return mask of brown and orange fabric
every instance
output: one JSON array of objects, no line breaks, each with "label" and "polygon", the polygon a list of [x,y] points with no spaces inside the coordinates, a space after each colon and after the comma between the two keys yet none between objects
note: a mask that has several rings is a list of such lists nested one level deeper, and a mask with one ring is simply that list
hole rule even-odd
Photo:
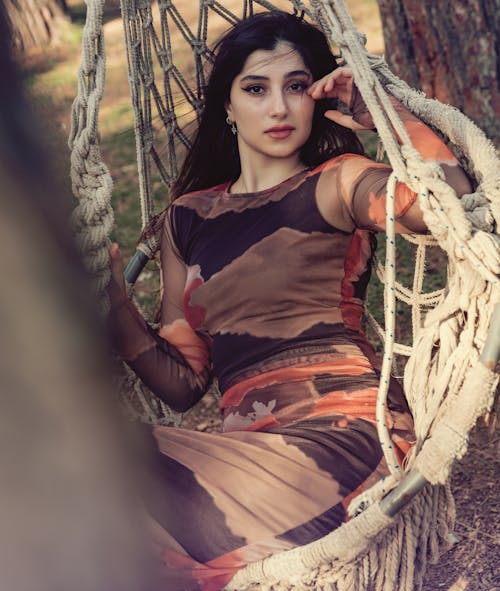
[{"label": "brown and orange fabric", "polygon": [[[263,192],[234,194],[229,183],[181,197],[168,209],[161,246],[163,292],[161,330],[156,334],[128,304],[116,312],[117,346],[130,365],[157,394],[178,410],[188,408],[202,396],[210,376],[217,377],[222,395],[223,432],[219,434],[187,431],[171,427],[145,427],[148,449],[146,506],[151,519],[157,551],[163,565],[162,580],[165,589],[219,591],[243,565],[275,552],[318,539],[346,520],[346,506],[354,496],[389,472],[377,437],[375,411],[378,376],[374,354],[363,333],[361,319],[374,245],[372,230],[384,229],[385,185],[392,169],[358,155],[345,154],[302,172]],[[392,382],[386,414],[392,440],[402,462],[413,441],[412,420],[399,384]],[[349,213],[353,228],[337,227],[326,220],[317,204],[326,200],[341,201]],[[432,156],[450,162],[452,155],[430,130],[411,119],[420,146],[431,146]],[[416,196],[401,183],[396,190],[396,213],[403,231]]]}]

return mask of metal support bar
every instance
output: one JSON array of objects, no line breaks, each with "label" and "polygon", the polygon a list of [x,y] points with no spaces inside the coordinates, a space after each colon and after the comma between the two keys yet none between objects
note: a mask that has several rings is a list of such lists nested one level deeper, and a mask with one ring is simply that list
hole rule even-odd
[{"label": "metal support bar", "polygon": [[429,482],[422,476],[418,470],[414,469],[404,476],[398,486],[394,489],[385,497],[380,502],[380,507],[383,513],[391,517],[395,516],[398,511],[402,508]]},{"label": "metal support bar", "polygon": [[480,361],[489,369],[493,371],[500,358],[500,303],[496,303],[487,339],[480,357]]},{"label": "metal support bar", "polygon": [[124,271],[125,280],[130,284],[134,284],[143,269],[148,262],[149,258],[143,251],[138,249],[132,257],[126,267]]}]

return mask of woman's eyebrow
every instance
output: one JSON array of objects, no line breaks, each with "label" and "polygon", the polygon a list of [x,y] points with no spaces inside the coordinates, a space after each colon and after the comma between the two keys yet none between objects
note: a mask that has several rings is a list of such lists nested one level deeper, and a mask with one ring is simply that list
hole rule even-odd
[{"label": "woman's eyebrow", "polygon": [[269,80],[269,78],[265,76],[253,75],[248,75],[240,79],[241,82],[252,81],[264,81]]},{"label": "woman's eyebrow", "polygon": [[[298,76],[304,76],[310,78],[312,77],[311,73],[307,71],[303,70],[295,70],[286,74],[284,77],[286,79]],[[240,81],[242,82],[251,81],[265,81],[269,80],[269,77],[260,75],[250,75],[252,74],[244,76]]]},{"label": "woman's eyebrow", "polygon": [[293,71],[288,73],[285,77],[288,78],[299,76],[312,77],[312,75],[310,72],[303,70],[295,70]]}]

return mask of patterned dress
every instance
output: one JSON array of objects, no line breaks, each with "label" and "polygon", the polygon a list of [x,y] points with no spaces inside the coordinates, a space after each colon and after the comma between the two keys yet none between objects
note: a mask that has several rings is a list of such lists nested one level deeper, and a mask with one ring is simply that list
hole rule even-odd
[{"label": "patterned dress", "polygon": [[[378,379],[374,354],[362,331],[361,318],[374,242],[371,229],[381,229],[385,207],[385,188],[390,168],[357,155],[346,154],[304,171],[267,190],[248,194],[230,193],[230,183],[180,197],[167,212],[161,248],[163,283],[161,330],[154,333],[130,305],[121,310],[117,340],[123,357],[153,390],[178,409],[190,407],[202,396],[210,375],[217,377],[222,396],[223,433],[206,433],[159,426],[148,428],[148,449],[146,507],[151,519],[155,542],[162,564],[162,588],[169,591],[222,589],[240,567],[271,554],[319,539],[346,520],[346,507],[354,496],[388,473],[375,428],[375,407]],[[412,420],[400,387],[394,382],[390,388],[387,418],[394,445],[402,461],[413,440]],[[345,202],[356,229],[348,232],[326,222],[318,206],[321,191]],[[396,217],[405,214],[416,197],[403,185],[397,185]],[[439,142],[424,125],[430,144]]]}]

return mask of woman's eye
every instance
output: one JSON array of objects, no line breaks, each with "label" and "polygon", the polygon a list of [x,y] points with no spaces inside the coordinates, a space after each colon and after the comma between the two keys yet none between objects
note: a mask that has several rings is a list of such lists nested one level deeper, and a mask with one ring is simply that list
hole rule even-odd
[{"label": "woman's eye", "polygon": [[251,85],[253,86],[246,87],[244,90],[249,93],[252,94],[262,94],[264,91],[263,87],[258,85]]},{"label": "woman's eye", "polygon": [[288,89],[292,92],[303,92],[308,86],[309,85],[304,82],[294,82],[289,85]]}]

